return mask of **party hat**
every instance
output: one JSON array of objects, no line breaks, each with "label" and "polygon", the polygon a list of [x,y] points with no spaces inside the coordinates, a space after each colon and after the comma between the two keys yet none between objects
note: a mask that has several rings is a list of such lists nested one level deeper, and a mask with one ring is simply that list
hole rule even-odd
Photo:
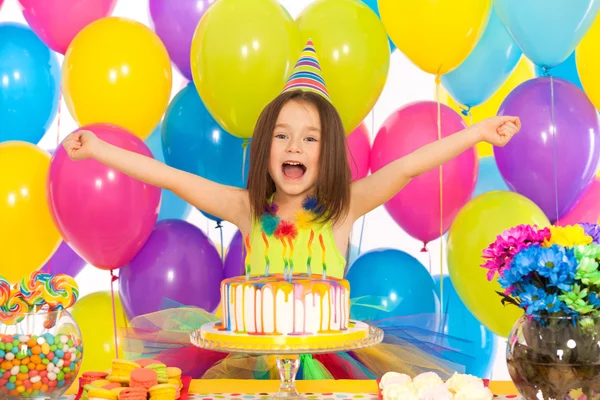
[{"label": "party hat", "polygon": [[312,40],[309,39],[306,44],[300,57],[296,64],[292,74],[289,78],[282,92],[286,92],[292,90],[299,89],[316,93],[322,96],[328,100],[330,100],[324,80],[321,74],[321,70],[315,49]]}]

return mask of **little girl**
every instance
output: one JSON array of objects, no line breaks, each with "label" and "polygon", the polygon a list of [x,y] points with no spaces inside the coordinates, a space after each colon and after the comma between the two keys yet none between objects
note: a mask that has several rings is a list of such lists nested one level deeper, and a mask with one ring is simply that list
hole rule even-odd
[{"label": "little girl", "polygon": [[247,265],[252,274],[283,271],[287,264],[293,264],[295,272],[322,272],[325,265],[328,275],[343,278],[346,251],[352,226],[357,219],[389,200],[415,177],[448,161],[482,141],[502,147],[519,131],[520,123],[517,117],[502,116],[492,117],[445,138],[427,145],[395,161],[364,179],[352,182],[346,151],[346,137],[340,117],[324,91],[306,90],[306,86],[298,88],[293,74],[285,90],[264,109],[259,118],[252,139],[247,190],[219,184],[189,173],[175,169],[148,157],[125,150],[100,140],[93,132],[82,130],[72,133],[62,143],[72,160],[93,158],[134,178],[155,186],[168,189],[195,207],[236,225],[245,239],[249,254]]}]

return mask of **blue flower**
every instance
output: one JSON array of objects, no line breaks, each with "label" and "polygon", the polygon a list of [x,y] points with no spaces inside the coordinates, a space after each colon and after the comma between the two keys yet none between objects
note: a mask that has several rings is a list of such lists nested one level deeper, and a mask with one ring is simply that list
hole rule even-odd
[{"label": "blue flower", "polygon": [[595,292],[590,292],[588,296],[590,304],[595,307],[600,308],[600,299],[597,293]]},{"label": "blue flower", "polygon": [[541,249],[536,269],[539,275],[549,280],[549,286],[553,286],[566,291],[570,290],[571,285],[573,284],[577,268],[578,262],[572,249],[567,249],[556,245],[551,246],[553,247]]},{"label": "blue flower", "polygon": [[568,308],[563,301],[559,299],[557,294],[547,294],[544,288],[540,288],[532,284],[528,284],[524,286],[524,291],[519,297],[521,301],[520,307],[525,308],[527,315],[537,314],[544,311],[552,313],[566,310]]},{"label": "blue flower", "polygon": [[528,248],[522,250],[516,254],[511,262],[510,267],[504,270],[498,280],[501,286],[505,289],[512,286],[525,283],[528,281],[527,276],[536,269],[536,265],[541,248],[538,244],[529,246]]}]

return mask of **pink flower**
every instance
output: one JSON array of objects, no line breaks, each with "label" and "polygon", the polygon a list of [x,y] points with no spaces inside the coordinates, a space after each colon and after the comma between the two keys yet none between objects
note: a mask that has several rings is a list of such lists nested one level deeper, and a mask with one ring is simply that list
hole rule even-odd
[{"label": "pink flower", "polygon": [[524,225],[519,225],[503,232],[501,235],[497,236],[496,241],[489,245],[483,252],[482,257],[487,260],[481,267],[488,269],[487,278],[490,282],[494,278],[496,273],[502,275],[505,269],[510,268],[510,264],[515,255],[524,249],[534,244],[542,244],[546,239],[550,238],[551,233],[549,229],[545,228],[538,230],[536,226]]}]

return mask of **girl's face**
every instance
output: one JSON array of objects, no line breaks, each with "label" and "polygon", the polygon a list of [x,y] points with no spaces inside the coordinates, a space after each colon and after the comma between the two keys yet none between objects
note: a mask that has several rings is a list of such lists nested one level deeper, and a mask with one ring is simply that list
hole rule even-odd
[{"label": "girl's face", "polygon": [[281,191],[289,195],[311,195],[317,181],[321,144],[321,127],[319,115],[317,109],[309,104],[292,100],[287,102],[280,111],[272,137],[269,166],[269,173],[275,183],[277,191]]}]

